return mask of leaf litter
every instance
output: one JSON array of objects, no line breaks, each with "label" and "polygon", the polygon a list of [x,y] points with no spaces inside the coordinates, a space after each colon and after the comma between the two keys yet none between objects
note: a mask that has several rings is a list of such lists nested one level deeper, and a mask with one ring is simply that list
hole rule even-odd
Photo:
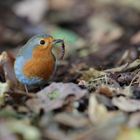
[{"label": "leaf litter", "polygon": [[[17,1],[9,0],[0,2],[0,52],[0,139],[9,140],[16,140],[21,139],[25,140],[32,139],[37,140],[41,139],[58,140],[79,140],[83,139],[90,140],[94,139],[107,140],[140,140],[140,99],[140,54],[139,41],[140,43],[139,30],[140,10],[138,0],[130,1],[130,0],[114,2],[109,0],[103,1],[92,0],[88,1],[73,0],[71,1],[63,0],[60,2],[57,0],[48,1],[42,0],[40,2],[29,0]],[[18,83],[14,73],[13,66],[17,50],[32,36],[41,32],[48,32],[56,38],[62,38],[66,43],[66,52],[65,59],[59,63],[54,78],[42,87],[37,87],[34,89],[29,89],[29,94],[26,93],[24,86]]]}]

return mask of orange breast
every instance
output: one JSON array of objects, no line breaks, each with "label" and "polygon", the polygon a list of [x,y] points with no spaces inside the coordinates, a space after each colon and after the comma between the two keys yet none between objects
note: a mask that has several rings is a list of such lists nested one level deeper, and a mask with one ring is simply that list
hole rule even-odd
[{"label": "orange breast", "polygon": [[55,68],[55,59],[51,52],[52,51],[46,50],[35,50],[31,59],[27,61],[23,68],[23,72],[26,77],[30,78],[34,77],[38,77],[44,79],[44,80],[48,80],[49,78],[52,74]]}]

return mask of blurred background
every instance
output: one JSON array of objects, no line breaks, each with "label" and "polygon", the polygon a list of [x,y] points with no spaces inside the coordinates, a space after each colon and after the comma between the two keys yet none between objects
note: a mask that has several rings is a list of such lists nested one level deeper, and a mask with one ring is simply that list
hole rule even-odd
[{"label": "blurred background", "polygon": [[[66,47],[66,52],[64,60],[58,65],[59,68],[53,80],[57,82],[77,83],[81,83],[84,85],[78,78],[82,75],[84,80],[87,81],[91,78],[95,79],[102,75],[102,72],[96,71],[94,68],[101,70],[118,67],[124,64],[132,62],[140,56],[140,0],[0,0],[0,52],[7,51],[11,53],[15,56],[18,49],[27,42],[28,39],[34,35],[41,33],[46,33],[50,34],[55,38],[64,39]],[[136,78],[131,75],[128,71],[123,75],[111,76],[115,79],[118,76],[125,83],[113,82],[117,85],[115,90],[118,95],[106,88],[102,89],[103,93],[110,93],[106,96],[99,95],[102,104],[98,103],[95,97],[89,96],[94,92],[90,89],[83,99],[80,95],[83,91],[83,89],[76,88],[75,95],[79,100],[75,101],[71,95],[71,84],[67,91],[70,92],[66,98],[64,89],[62,84],[62,95],[63,99],[58,99],[58,104],[53,102],[47,109],[46,105],[42,110],[42,103],[44,106],[44,102],[37,102],[35,96],[31,95],[20,94],[6,95],[0,96],[0,139],[5,140],[17,140],[18,138],[22,140],[37,140],[41,139],[66,140],[82,140],[79,138],[91,140],[94,138],[96,140],[139,140],[140,136],[140,119],[140,113],[135,111],[139,110],[140,88],[139,89],[140,82],[135,93],[138,97],[130,96],[134,99],[138,98],[138,102],[134,103],[127,101],[132,90],[129,88],[124,89],[124,85],[128,85]],[[127,98],[121,102],[117,101],[123,106],[112,105],[112,100],[120,96],[120,91]],[[49,102],[54,98],[57,96],[57,91],[51,96]],[[89,108],[93,108],[93,112],[88,115],[88,104]],[[89,116],[96,122],[92,124]],[[24,99],[26,98],[31,99],[30,103]],[[109,120],[106,124],[105,120],[108,116]],[[120,115],[120,110],[116,110],[120,107],[122,111]],[[51,105],[57,106],[55,110]],[[129,127],[136,129],[130,131]],[[46,102],[48,103],[48,97],[46,96]],[[118,85],[121,90],[118,92]],[[129,113],[134,110],[134,114]],[[140,78],[138,73],[138,81]],[[109,96],[111,92],[113,95]],[[117,134],[121,131],[120,135]],[[113,118],[113,113],[115,114]]]},{"label": "blurred background", "polygon": [[69,62],[73,62],[77,63],[84,62],[90,66],[95,66],[103,68],[110,67],[115,64],[116,65],[121,65],[120,59],[124,54],[124,53],[128,55],[125,61],[129,61],[133,60],[137,58],[139,54],[140,32],[139,33],[140,25],[140,0],[118,0],[117,2],[114,0],[62,0],[5,0],[0,2],[0,50],[12,49],[18,47],[22,45],[32,36],[39,33],[48,33],[57,38],[61,38],[65,40],[67,52],[66,56],[69,58]]}]

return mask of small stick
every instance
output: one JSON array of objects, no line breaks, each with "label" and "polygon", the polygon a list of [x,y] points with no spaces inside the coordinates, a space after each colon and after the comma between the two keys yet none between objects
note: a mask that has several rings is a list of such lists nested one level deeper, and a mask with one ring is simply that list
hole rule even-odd
[{"label": "small stick", "polygon": [[27,85],[24,85],[26,93],[27,94],[29,94],[28,90]]}]

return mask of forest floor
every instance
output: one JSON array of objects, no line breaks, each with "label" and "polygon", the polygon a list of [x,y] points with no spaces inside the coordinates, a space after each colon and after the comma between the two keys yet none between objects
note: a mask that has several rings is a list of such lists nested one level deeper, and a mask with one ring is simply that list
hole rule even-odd
[{"label": "forest floor", "polygon": [[[50,0],[52,1],[43,0],[25,1],[8,0],[0,2],[0,88],[0,140],[140,140],[140,52],[140,0],[135,0],[116,1],[110,0],[60,0]],[[45,86],[30,90],[28,94],[24,90],[21,85],[15,87],[15,78],[13,72],[13,65],[17,52],[21,46],[25,44],[29,38],[36,34],[43,32],[50,33],[53,37],[63,39],[65,43],[66,50],[64,59],[58,64],[56,72],[53,78]]]}]

